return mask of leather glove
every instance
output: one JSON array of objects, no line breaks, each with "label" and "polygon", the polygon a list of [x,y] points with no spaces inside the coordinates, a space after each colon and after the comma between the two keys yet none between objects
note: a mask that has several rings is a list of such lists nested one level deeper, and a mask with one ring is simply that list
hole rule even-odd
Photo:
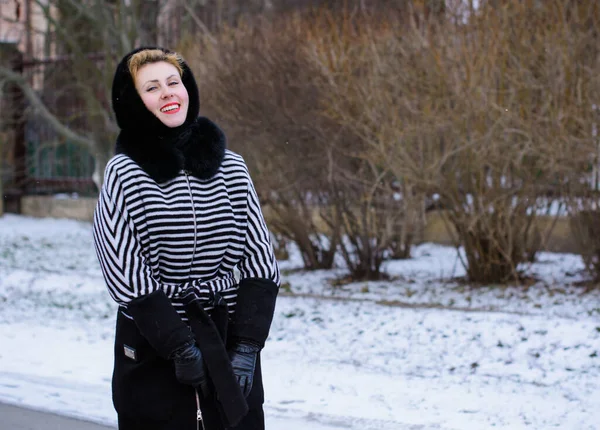
[{"label": "leather glove", "polygon": [[191,341],[175,351],[172,356],[175,367],[175,372],[177,380],[183,384],[190,385],[196,388],[200,388],[205,397],[209,394],[208,381],[202,356],[200,349]]},{"label": "leather glove", "polygon": [[229,351],[229,355],[234,373],[237,379],[244,396],[247,397],[251,391],[256,364],[257,359],[260,348],[257,346],[250,343],[242,341],[238,343]]}]

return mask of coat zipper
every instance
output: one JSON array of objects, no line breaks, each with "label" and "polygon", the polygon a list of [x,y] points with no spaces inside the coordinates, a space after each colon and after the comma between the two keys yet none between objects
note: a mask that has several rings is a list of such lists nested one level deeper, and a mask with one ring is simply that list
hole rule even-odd
[{"label": "coat zipper", "polygon": [[197,216],[190,182],[189,177],[189,172],[184,170],[184,172],[192,207],[193,220],[194,230],[194,240],[192,256],[189,272],[189,279],[191,279],[191,275],[197,247]]},{"label": "coat zipper", "polygon": [[[187,185],[191,203],[192,208],[194,231],[194,242],[192,255],[189,272],[189,279],[191,279],[191,275],[197,247],[197,216],[190,182],[189,177],[189,172],[185,170],[184,171]],[[205,430],[203,418],[200,405],[200,400],[199,395],[197,389],[195,390],[196,404],[197,409],[196,414],[197,426],[197,430],[201,430],[199,429]]]},{"label": "coat zipper", "polygon": [[202,428],[202,430],[205,430],[205,428],[202,414],[200,406],[200,402],[199,395],[197,389],[195,391],[196,398],[197,412],[197,430],[200,430],[200,425]]}]

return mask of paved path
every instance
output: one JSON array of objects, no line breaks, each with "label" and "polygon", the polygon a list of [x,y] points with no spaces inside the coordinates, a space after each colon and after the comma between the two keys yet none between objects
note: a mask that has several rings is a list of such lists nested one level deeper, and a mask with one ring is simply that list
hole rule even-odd
[{"label": "paved path", "polygon": [[27,409],[11,405],[0,403],[0,430],[115,430],[111,427],[108,427],[71,418],[60,416],[55,414]]},{"label": "paved path", "polygon": [[[0,430],[117,430],[113,427],[109,427],[73,418],[66,417],[49,412],[40,411],[12,405],[0,403]],[[309,428],[312,430],[338,430],[362,428],[372,429],[379,428],[389,429],[393,428],[388,426],[382,427],[367,426],[360,427],[349,424],[339,423],[321,423],[317,420],[313,419],[286,418],[280,417],[266,417],[266,429],[276,429],[297,430]],[[423,430],[427,427],[416,425],[408,425],[400,427],[393,427],[395,430]],[[441,427],[434,427],[439,430]]]}]

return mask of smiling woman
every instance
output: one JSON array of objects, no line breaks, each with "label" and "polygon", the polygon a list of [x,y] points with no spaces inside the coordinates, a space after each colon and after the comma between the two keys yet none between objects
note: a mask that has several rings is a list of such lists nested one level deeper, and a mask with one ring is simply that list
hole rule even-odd
[{"label": "smiling woman", "polygon": [[117,67],[112,88],[113,109],[120,129],[115,155],[107,164],[104,182],[94,216],[94,238],[97,254],[109,292],[120,306],[117,314],[112,389],[120,430],[264,430],[263,393],[260,354],[268,335],[279,285],[279,271],[256,192],[243,158],[227,149],[225,135],[219,127],[207,118],[199,116],[200,103],[198,89],[191,70],[178,54],[163,49],[140,48],[125,56]]}]

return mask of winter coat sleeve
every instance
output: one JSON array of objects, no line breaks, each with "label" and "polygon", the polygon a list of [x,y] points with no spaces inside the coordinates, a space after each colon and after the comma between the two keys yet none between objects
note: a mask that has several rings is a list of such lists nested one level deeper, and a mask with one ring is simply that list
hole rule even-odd
[{"label": "winter coat sleeve", "polygon": [[228,281],[219,279],[207,282],[195,280],[179,284],[165,284],[158,281],[153,275],[146,253],[143,248],[131,216],[128,211],[124,191],[116,171],[109,166],[106,171],[104,184],[101,191],[94,215],[93,232],[95,246],[101,269],[111,296],[117,303],[127,307],[132,300],[160,291],[169,299],[192,286],[200,299],[209,299],[212,295],[210,282],[218,284]]},{"label": "winter coat sleeve", "polygon": [[280,273],[271,242],[269,230],[266,225],[257,194],[251,179],[249,177],[248,202],[248,215],[246,235],[244,257],[238,265],[240,273],[240,281],[236,303],[235,314],[230,333],[231,342],[235,344],[243,342],[252,344],[262,348],[268,336],[274,313],[276,299],[280,283]]},{"label": "winter coat sleeve", "polygon": [[248,214],[245,238],[245,245],[243,258],[238,265],[241,280],[248,278],[260,278],[267,279],[273,282],[278,286],[280,285],[280,275],[279,268],[274,253],[270,237],[270,233],[267,227],[256,191],[250,176],[248,185],[247,208]]}]

